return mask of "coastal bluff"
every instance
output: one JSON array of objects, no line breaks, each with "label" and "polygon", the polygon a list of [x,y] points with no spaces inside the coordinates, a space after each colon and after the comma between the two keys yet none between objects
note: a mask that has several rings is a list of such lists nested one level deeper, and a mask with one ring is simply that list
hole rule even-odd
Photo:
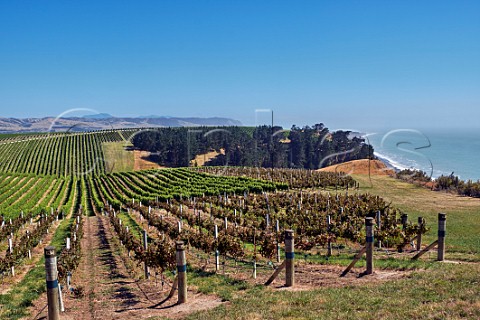
[{"label": "coastal bluff", "polygon": [[[323,168],[317,170],[317,171],[330,172],[343,172],[349,174],[362,174],[381,175],[385,176],[390,175],[394,175],[395,171],[387,166],[385,163],[379,160],[374,160],[362,159],[360,160],[355,160],[330,166]],[[370,172],[368,171],[370,166]]]}]

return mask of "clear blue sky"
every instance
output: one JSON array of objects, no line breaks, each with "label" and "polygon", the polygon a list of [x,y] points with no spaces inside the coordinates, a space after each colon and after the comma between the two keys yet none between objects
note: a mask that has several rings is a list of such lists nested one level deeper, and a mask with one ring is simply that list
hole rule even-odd
[{"label": "clear blue sky", "polygon": [[235,118],[249,125],[269,118],[266,114],[255,115],[255,109],[274,109],[277,123],[287,126],[323,122],[333,128],[409,127],[414,128],[452,126],[480,127],[480,1],[182,1],[0,1],[0,117],[35,117],[58,114],[70,108],[89,108],[119,116],[158,115],[181,116],[221,116]]}]

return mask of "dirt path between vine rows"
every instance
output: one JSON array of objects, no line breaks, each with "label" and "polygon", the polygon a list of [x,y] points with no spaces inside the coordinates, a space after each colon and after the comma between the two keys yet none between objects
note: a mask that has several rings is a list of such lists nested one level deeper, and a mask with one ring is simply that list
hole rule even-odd
[{"label": "dirt path between vine rows", "polygon": [[[62,319],[141,319],[158,316],[172,318],[180,318],[192,312],[212,308],[221,304],[221,300],[217,297],[202,295],[190,292],[188,304],[176,305],[176,295],[169,301],[157,306],[168,294],[170,287],[165,285],[163,291],[160,284],[152,280],[148,281],[140,278],[142,273],[141,268],[135,267],[135,262],[127,256],[125,250],[120,244],[113,228],[106,217],[95,216],[86,218],[82,243],[82,255],[80,264],[72,276],[72,287],[83,293],[79,295],[72,292],[64,292],[65,313],[61,313]],[[46,294],[44,294],[31,306],[30,318],[45,319],[47,315],[46,310],[42,310],[47,304]]]}]

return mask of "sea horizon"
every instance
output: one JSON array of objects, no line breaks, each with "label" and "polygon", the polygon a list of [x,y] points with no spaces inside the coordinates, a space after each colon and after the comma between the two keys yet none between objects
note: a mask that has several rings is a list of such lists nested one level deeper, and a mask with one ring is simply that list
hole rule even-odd
[{"label": "sea horizon", "polygon": [[366,143],[370,143],[374,149],[374,155],[388,166],[397,170],[410,169],[422,170],[434,179],[440,176],[453,174],[464,180],[480,181],[480,168],[475,160],[480,159],[480,128],[436,129],[428,128],[426,129],[413,129],[379,130],[367,133],[366,138]]}]

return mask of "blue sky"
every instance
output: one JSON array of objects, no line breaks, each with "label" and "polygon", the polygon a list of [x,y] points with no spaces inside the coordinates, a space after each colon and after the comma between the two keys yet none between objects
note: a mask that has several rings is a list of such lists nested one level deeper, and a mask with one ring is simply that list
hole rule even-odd
[{"label": "blue sky", "polygon": [[59,114],[71,108],[89,108],[119,116],[159,115],[180,116],[219,116],[235,118],[250,125],[270,119],[266,113],[255,114],[255,109],[274,109],[276,122],[287,127],[323,122],[330,128],[392,128],[459,127],[480,127],[480,1],[102,1],[0,1],[0,117],[35,117]]}]

